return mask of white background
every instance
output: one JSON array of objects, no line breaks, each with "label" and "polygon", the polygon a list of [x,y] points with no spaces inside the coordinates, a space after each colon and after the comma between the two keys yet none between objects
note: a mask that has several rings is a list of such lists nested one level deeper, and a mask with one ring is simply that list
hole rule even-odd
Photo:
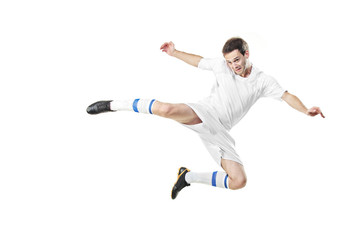
[{"label": "white background", "polygon": [[[255,239],[359,239],[360,203],[359,110],[358,103],[360,37],[358,26],[360,19],[355,1],[144,1],[5,1],[0,2],[0,101],[1,106],[0,197],[0,239]],[[205,149],[196,134],[173,121],[154,116],[124,112],[90,116],[84,109],[96,100],[138,98],[153,98],[169,102],[195,102],[208,95],[214,80],[212,73],[194,68],[164,54],[159,49],[163,42],[173,40],[177,49],[207,57],[221,57],[221,49],[225,41],[232,36],[241,36],[249,42],[252,62],[267,73],[275,77],[283,87],[299,97],[307,107],[320,106],[327,118],[311,118],[291,109],[286,103],[262,98],[231,132],[236,141],[238,151],[245,165],[248,177],[246,189],[234,191],[193,184],[182,191],[175,201],[169,197],[179,166],[185,166],[194,171],[209,171],[220,170]]]}]

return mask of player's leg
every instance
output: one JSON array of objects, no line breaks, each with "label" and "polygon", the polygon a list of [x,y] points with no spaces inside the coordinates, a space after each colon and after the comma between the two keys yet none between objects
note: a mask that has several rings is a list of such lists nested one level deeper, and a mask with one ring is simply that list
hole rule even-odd
[{"label": "player's leg", "polygon": [[213,158],[225,171],[215,171],[211,173],[205,173],[189,172],[186,176],[186,181],[189,183],[195,182],[196,183],[202,183],[222,188],[228,188],[233,190],[243,188],[246,184],[246,175],[240,158],[235,149],[235,142],[228,132],[225,130],[221,130],[223,131],[218,131],[216,135],[209,134],[207,135],[203,135],[202,138],[204,144],[210,154]]},{"label": "player's leg", "polygon": [[158,101],[154,99],[131,99],[133,100],[109,101],[101,101],[91,104],[87,109],[88,114],[97,114],[106,112],[117,111],[132,111],[140,113],[145,113],[152,114],[171,119],[175,120],[181,123],[191,125],[203,122],[189,106],[185,104],[178,104],[166,103]]},{"label": "player's leg", "polygon": [[178,178],[173,187],[172,192],[172,199],[175,199],[180,191],[185,187],[190,186],[191,183],[199,183],[221,188],[236,190],[245,187],[247,179],[244,169],[243,165],[235,161],[228,160],[221,158],[221,165],[225,171],[203,172],[193,172],[188,169],[184,167],[180,168],[178,174]]},{"label": "player's leg", "polygon": [[186,183],[190,184],[191,183],[201,183],[217,187],[230,189],[234,190],[243,188],[246,184],[246,180],[247,180],[243,165],[237,162],[231,160],[221,159],[221,165],[225,171],[203,172],[193,172],[189,170],[186,174],[185,179]]},{"label": "player's leg", "polygon": [[[174,199],[181,190],[192,183],[199,183],[221,188],[231,189],[234,190],[242,188],[246,185],[246,175],[241,161],[239,156],[235,150],[235,142],[226,130],[221,130],[222,127],[220,126],[215,135],[210,133],[208,134],[202,134],[201,137],[205,146],[213,158],[225,171],[203,172],[194,172],[184,168],[180,168],[177,181],[175,183],[172,192],[172,198]],[[212,122],[210,117],[207,118],[207,123]],[[212,125],[216,125],[214,121]]]},{"label": "player's leg", "polygon": [[172,195],[172,199],[175,199],[180,191],[185,187],[190,186],[191,183],[199,183],[208,185],[221,188],[225,188],[228,189],[229,187],[229,178],[226,172],[221,171],[207,172],[194,172],[184,167],[183,167],[181,168],[180,168],[178,173],[178,177],[173,187],[171,197]]}]

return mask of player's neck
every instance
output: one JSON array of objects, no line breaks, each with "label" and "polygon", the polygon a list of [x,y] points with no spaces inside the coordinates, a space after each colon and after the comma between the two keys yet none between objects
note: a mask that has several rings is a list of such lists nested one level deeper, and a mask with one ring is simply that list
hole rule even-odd
[{"label": "player's neck", "polygon": [[240,76],[244,78],[247,78],[251,73],[252,69],[252,65],[251,65],[249,66],[245,69],[245,70]]}]

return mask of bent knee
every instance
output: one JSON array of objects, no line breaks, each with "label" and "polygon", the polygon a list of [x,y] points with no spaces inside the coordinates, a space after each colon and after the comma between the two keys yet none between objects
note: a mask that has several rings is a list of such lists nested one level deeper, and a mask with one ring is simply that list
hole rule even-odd
[{"label": "bent knee", "polygon": [[164,117],[169,117],[173,114],[174,110],[174,106],[172,104],[164,103],[160,103],[162,104],[158,107],[157,111],[157,115]]},{"label": "bent knee", "polygon": [[230,183],[229,184],[229,188],[233,190],[236,190],[241,189],[245,187],[247,182],[247,178],[245,177],[239,177],[235,178],[232,178]]}]

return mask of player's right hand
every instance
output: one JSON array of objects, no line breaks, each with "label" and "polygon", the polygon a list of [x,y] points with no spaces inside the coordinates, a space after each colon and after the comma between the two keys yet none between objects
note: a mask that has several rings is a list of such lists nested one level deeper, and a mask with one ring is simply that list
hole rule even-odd
[{"label": "player's right hand", "polygon": [[161,51],[162,49],[162,52],[166,52],[168,55],[173,56],[173,55],[175,51],[175,47],[174,43],[170,41],[171,42],[167,42],[163,44],[160,48]]}]

